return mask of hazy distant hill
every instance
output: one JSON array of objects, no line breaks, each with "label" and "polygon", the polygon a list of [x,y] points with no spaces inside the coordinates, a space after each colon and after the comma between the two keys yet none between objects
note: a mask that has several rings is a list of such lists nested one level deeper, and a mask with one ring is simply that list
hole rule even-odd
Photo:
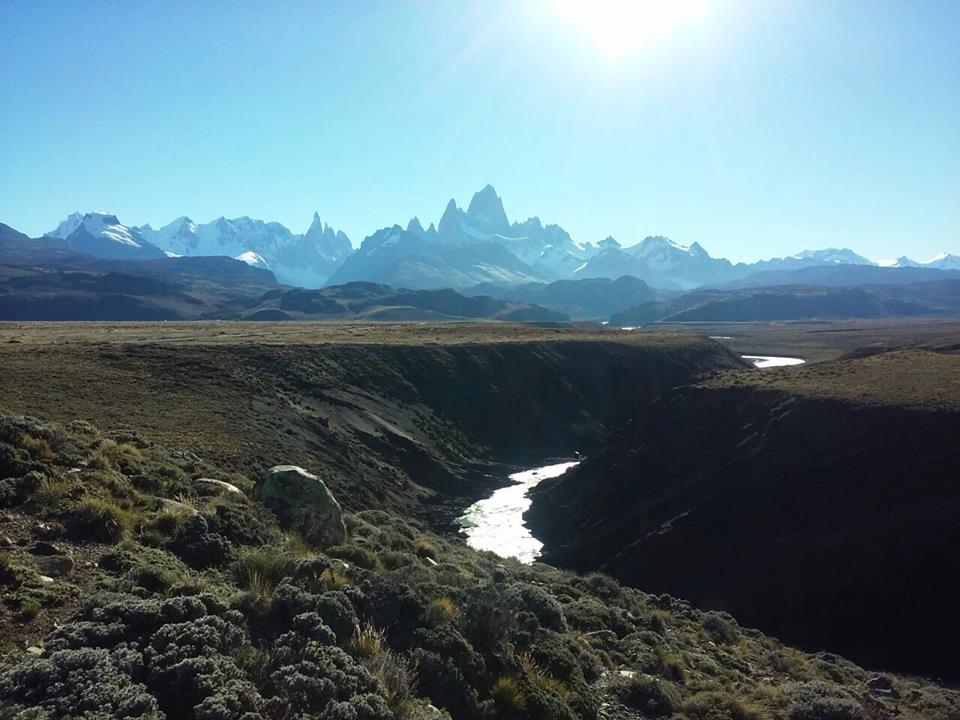
[{"label": "hazy distant hill", "polygon": [[960,272],[955,279],[888,285],[865,285],[849,287],[801,286],[781,286],[728,290],[699,290],[664,301],[644,303],[611,316],[610,323],[618,325],[642,325],[661,320],[675,322],[718,322],[887,317],[950,314],[960,314]]},{"label": "hazy distant hill", "polygon": [[294,289],[279,289],[266,294],[257,304],[245,310],[242,317],[253,320],[348,319],[399,320],[491,319],[517,321],[566,321],[567,315],[532,304],[495,299],[487,296],[467,297],[450,289],[434,290],[417,290],[399,289],[380,284],[365,282],[355,282],[316,290]]},{"label": "hazy distant hill", "polygon": [[655,291],[642,280],[631,276],[622,276],[614,280],[603,278],[594,278],[574,280],[562,280],[547,284],[533,283],[504,289],[490,284],[479,285],[467,290],[465,294],[488,294],[505,299],[534,303],[566,314],[575,319],[607,319],[613,314],[666,294],[662,291]]}]

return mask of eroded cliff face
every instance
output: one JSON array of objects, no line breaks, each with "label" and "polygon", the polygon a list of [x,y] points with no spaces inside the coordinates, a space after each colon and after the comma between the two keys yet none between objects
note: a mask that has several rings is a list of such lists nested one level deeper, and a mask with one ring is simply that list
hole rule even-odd
[{"label": "eroded cliff face", "polygon": [[384,508],[415,512],[434,507],[444,516],[503,481],[504,473],[494,474],[490,463],[522,463],[595,450],[610,431],[628,420],[653,399],[702,372],[744,364],[717,342],[677,334],[652,340],[497,342],[440,344],[184,345],[58,345],[31,348],[29,352],[9,352],[3,359],[6,377],[0,379],[0,402],[15,411],[41,413],[59,420],[88,417],[105,427],[134,426],[153,439],[190,450],[233,469],[254,475],[275,464],[297,464],[321,475],[349,509]]},{"label": "eroded cliff face", "polygon": [[960,476],[960,413],[946,408],[887,406],[818,398],[733,383],[726,387],[691,386],[652,403],[639,418],[617,432],[609,444],[571,473],[537,487],[527,521],[545,545],[544,561],[566,567],[602,570],[647,592],[668,592],[707,607],[728,610],[744,622],[805,646],[845,653],[866,664],[958,677],[955,648],[960,640]]}]

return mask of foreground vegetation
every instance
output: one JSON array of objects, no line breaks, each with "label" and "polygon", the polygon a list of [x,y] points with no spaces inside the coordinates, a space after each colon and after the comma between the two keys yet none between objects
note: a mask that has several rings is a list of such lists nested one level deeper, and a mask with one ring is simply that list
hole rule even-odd
[{"label": "foreground vegetation", "polygon": [[538,564],[528,566],[470,549],[457,539],[438,536],[411,522],[379,510],[345,514],[348,538],[343,544],[318,549],[277,524],[271,513],[252,500],[252,479],[218,470],[191,453],[158,447],[135,433],[102,433],[83,421],[60,427],[9,414],[0,418],[0,515],[2,606],[3,668],[0,672],[0,716],[14,718],[308,718],[372,720],[383,718],[686,718],[708,720],[958,717],[960,695],[917,680],[870,673],[832,654],[805,654],[738,624],[726,614],[699,611],[683,601],[624,588],[604,575],[580,576]]}]

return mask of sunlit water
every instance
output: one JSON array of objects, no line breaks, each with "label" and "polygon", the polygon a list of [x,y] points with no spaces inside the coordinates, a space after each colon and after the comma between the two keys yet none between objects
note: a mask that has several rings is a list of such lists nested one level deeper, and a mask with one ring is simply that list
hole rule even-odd
[{"label": "sunlit water", "polygon": [[461,530],[467,537],[468,545],[479,550],[488,550],[504,557],[513,557],[524,563],[533,562],[540,554],[542,543],[533,537],[523,522],[523,514],[532,502],[527,492],[543,479],[559,476],[579,462],[573,461],[536,468],[512,474],[510,478],[515,484],[496,490],[490,497],[479,501],[468,507],[458,520]]},{"label": "sunlit water", "polygon": [[774,367],[789,366],[802,364],[806,361],[800,358],[773,356],[742,355],[743,358],[753,363],[756,367],[761,369]]}]

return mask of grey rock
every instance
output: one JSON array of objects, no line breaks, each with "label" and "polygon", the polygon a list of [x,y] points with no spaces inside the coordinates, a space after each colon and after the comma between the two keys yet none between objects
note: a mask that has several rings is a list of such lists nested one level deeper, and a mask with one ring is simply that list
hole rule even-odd
[{"label": "grey rock", "polygon": [[47,439],[51,439],[54,434],[52,429],[41,421],[34,417],[21,415],[22,416],[0,416],[0,427],[7,431],[15,431],[28,436]]},{"label": "grey rock", "polygon": [[254,488],[254,498],[272,510],[284,527],[300,531],[308,542],[323,547],[342,543],[347,538],[341,506],[320,478],[297,466],[279,465],[267,470]]},{"label": "grey rock", "polygon": [[74,560],[67,556],[53,555],[51,556],[43,556],[37,557],[35,561],[40,572],[44,575],[52,577],[63,577],[69,575],[73,572],[75,565]]},{"label": "grey rock", "polygon": [[878,675],[869,679],[866,684],[869,691],[874,695],[893,698],[898,698],[899,694],[892,682],[888,677]]},{"label": "grey rock", "polygon": [[66,555],[66,551],[51,542],[41,540],[34,543],[29,549],[32,554],[42,556],[59,556]]}]

